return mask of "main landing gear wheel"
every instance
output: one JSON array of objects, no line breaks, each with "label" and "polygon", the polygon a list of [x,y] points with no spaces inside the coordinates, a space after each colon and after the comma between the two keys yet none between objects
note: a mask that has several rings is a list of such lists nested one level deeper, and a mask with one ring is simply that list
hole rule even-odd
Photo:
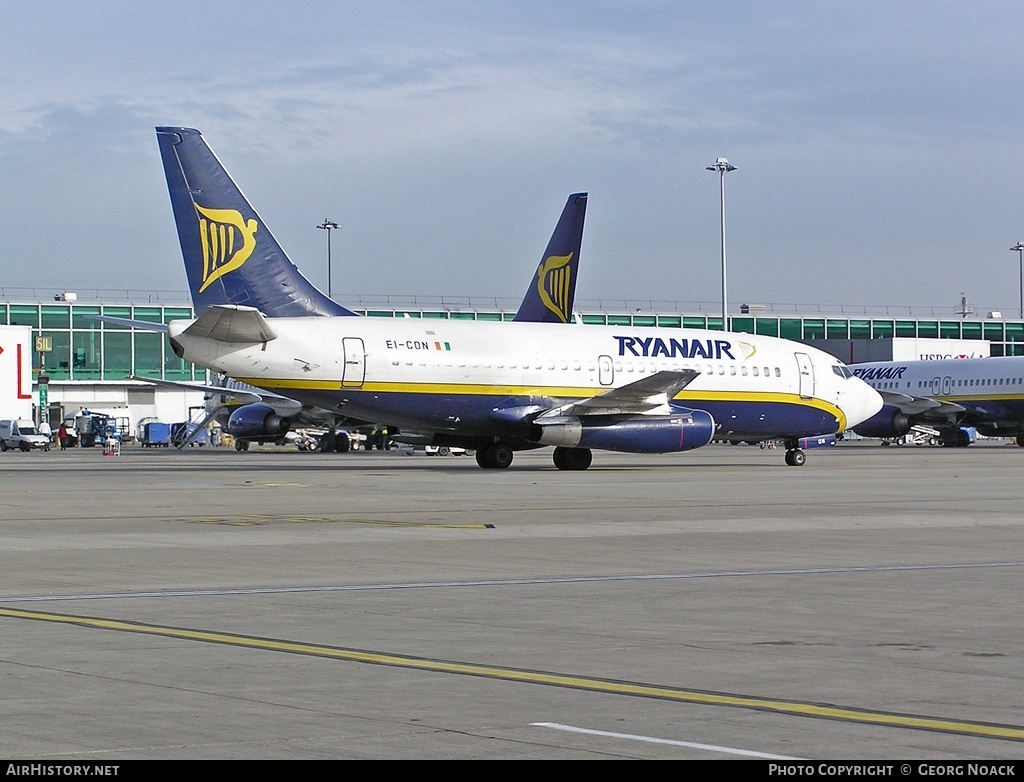
[{"label": "main landing gear wheel", "polygon": [[235,439],[235,450],[241,452],[248,451],[250,443],[247,441],[239,439]]},{"label": "main landing gear wheel", "polygon": [[584,470],[588,469],[592,462],[592,453],[590,449],[582,448],[556,447],[553,454],[553,461],[555,466],[561,470]]},{"label": "main landing gear wheel", "polygon": [[806,461],[806,454],[801,449],[795,448],[787,451],[785,457],[785,461],[788,466],[803,466]]},{"label": "main landing gear wheel", "polygon": [[481,468],[488,469],[505,469],[510,465],[513,459],[513,450],[508,446],[500,443],[496,443],[477,451],[476,456],[477,463]]}]

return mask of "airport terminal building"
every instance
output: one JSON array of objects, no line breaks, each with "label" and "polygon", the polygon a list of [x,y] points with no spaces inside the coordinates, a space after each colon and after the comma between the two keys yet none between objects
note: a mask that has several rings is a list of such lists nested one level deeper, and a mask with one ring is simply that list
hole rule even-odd
[{"label": "airport terminal building", "polygon": [[[133,435],[141,421],[160,420],[166,422],[197,420],[202,417],[203,393],[159,388],[131,377],[205,384],[209,379],[206,370],[184,362],[173,353],[164,334],[98,320],[102,316],[162,324],[195,316],[186,294],[96,291],[60,293],[45,299],[14,295],[0,299],[0,326],[22,326],[31,329],[31,374],[33,417],[56,428],[64,416],[84,407],[130,420]],[[963,355],[963,344],[976,350],[969,355],[1024,356],[1024,319],[1005,319],[995,311],[980,319],[954,311],[892,314],[884,308],[869,313],[867,308],[851,308],[849,312],[813,313],[775,312],[768,306],[743,305],[729,319],[729,330],[786,338],[825,348],[847,363],[913,357],[892,355],[894,343],[936,345],[935,341],[949,342],[952,355]],[[672,302],[579,302],[581,323],[643,327],[722,329],[722,313],[710,314],[714,304],[697,305],[690,311]],[[513,319],[519,302],[486,299],[483,306],[469,299],[433,300],[426,298],[363,300],[352,310],[367,317],[500,321]]]}]

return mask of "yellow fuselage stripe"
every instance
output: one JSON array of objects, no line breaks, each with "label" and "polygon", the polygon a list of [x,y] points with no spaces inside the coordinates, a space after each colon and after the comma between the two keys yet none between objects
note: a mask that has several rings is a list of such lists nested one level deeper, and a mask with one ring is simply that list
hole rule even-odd
[{"label": "yellow fuselage stripe", "polygon": [[[281,378],[236,378],[249,384],[276,391],[316,391],[391,394],[515,396],[530,396],[573,399],[586,399],[610,389],[606,387],[597,388],[585,387],[497,385],[465,383],[431,383],[367,382],[359,386],[343,387],[338,380],[312,380]],[[839,431],[845,430],[847,421],[845,414],[839,407],[819,398],[804,398],[796,394],[772,392],[684,391],[675,395],[674,400],[684,403],[694,401],[779,403],[814,408],[833,415],[840,422]]]}]

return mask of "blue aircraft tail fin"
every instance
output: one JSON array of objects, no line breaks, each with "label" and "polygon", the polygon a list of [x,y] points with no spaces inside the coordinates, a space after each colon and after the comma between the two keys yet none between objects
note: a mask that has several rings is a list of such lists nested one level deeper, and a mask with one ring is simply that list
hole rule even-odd
[{"label": "blue aircraft tail fin", "polygon": [[156,131],[193,303],[198,315],[212,305],[239,305],[253,307],[269,317],[355,315],[323,294],[299,272],[217,158],[197,129],[157,126]]},{"label": "blue aircraft tail fin", "polygon": [[531,282],[523,301],[513,321],[566,323],[571,321],[573,309],[577,274],[588,193],[577,193],[569,196],[560,218],[546,248],[535,277]]}]

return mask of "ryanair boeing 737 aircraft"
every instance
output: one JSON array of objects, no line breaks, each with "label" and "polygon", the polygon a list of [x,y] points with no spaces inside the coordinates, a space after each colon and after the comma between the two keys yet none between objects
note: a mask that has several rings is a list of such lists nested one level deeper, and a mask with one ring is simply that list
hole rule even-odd
[{"label": "ryanair boeing 737 aircraft", "polygon": [[852,428],[864,437],[890,438],[905,435],[916,425],[937,429],[939,442],[945,447],[965,447],[971,442],[963,427],[973,427],[982,435],[992,437],[1014,436],[1018,445],[1024,446],[1024,356],[871,362],[851,365],[851,371],[879,391],[885,404],[877,414]]},{"label": "ryanair boeing 737 aircraft", "polygon": [[[641,453],[676,452],[700,447],[715,439],[738,441],[784,440],[787,465],[803,465],[806,446],[834,441],[834,435],[871,417],[881,408],[881,397],[836,358],[805,345],[771,337],[704,330],[581,325],[572,322],[571,307],[579,245],[546,255],[515,322],[360,318],[320,293],[293,265],[196,129],[159,127],[157,134],[197,319],[170,322],[167,333],[177,356],[301,404],[364,421],[385,421],[419,442],[475,449],[481,468],[507,468],[515,451],[554,445],[554,463],[559,469],[580,470],[590,467],[593,449]],[[275,413],[270,405],[249,404],[254,429]],[[571,197],[562,221],[582,220],[582,209],[570,210]]]}]

